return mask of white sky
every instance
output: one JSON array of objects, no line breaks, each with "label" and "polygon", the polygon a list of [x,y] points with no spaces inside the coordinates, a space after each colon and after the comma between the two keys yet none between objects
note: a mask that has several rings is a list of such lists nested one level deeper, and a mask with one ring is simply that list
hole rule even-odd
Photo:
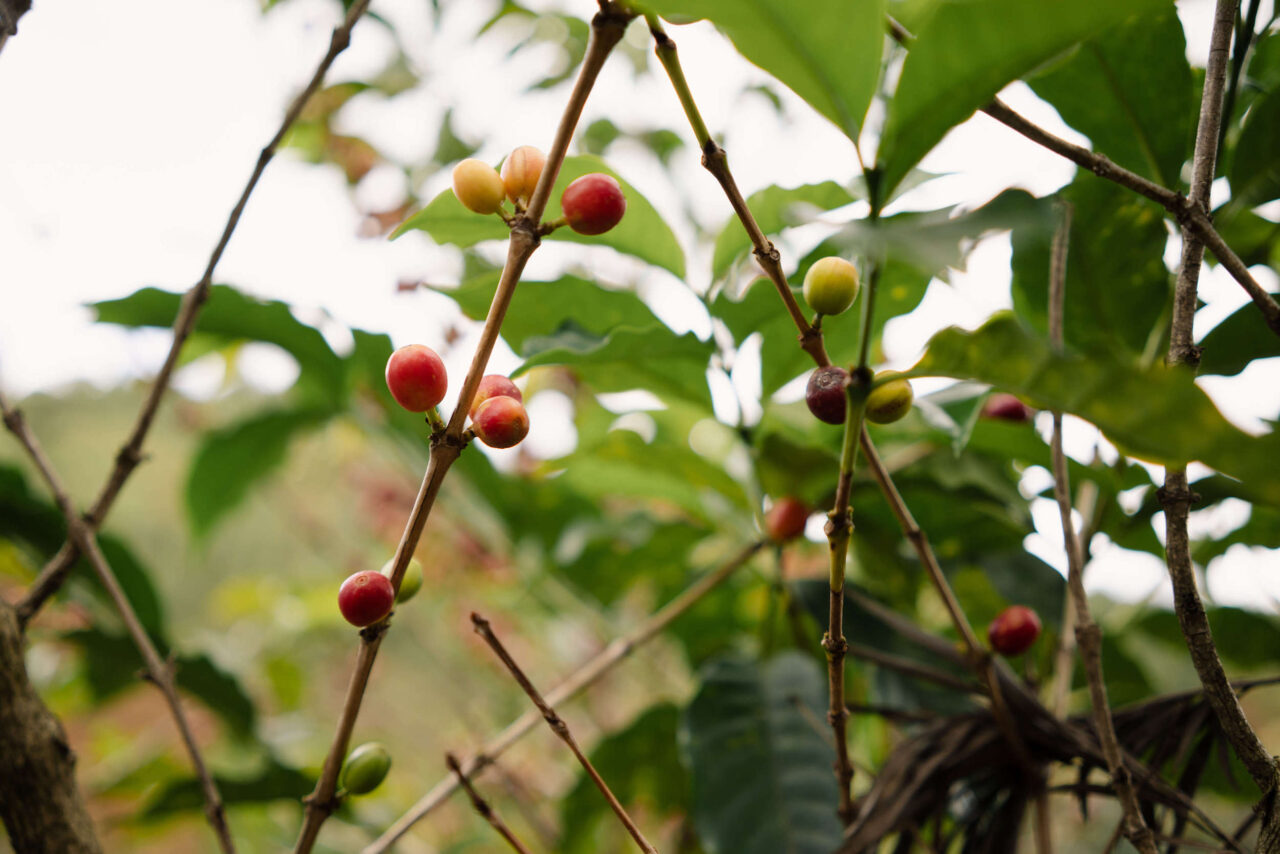
[{"label": "white sky", "polygon": [[[126,11],[87,0],[38,0],[0,55],[0,382],[15,397],[84,380],[103,387],[153,374],[168,346],[167,333],[93,325],[83,303],[126,295],[147,284],[182,291],[197,279],[254,161],[323,51],[339,10],[333,0],[290,0],[265,17],[250,0],[135,0]],[[437,343],[457,315],[450,300],[426,293],[396,294],[397,280],[457,281],[459,261],[417,233],[394,242],[356,238],[359,215],[337,169],[302,164],[286,152],[270,164],[215,277],[259,296],[287,301],[310,323],[328,314],[340,324],[390,333],[397,343]],[[566,90],[523,94],[523,83],[544,74],[551,47],[505,56],[519,28],[472,39],[496,2],[452,3],[442,33],[433,36],[423,0],[375,0],[374,9],[396,22],[401,41],[428,83],[395,99],[358,98],[343,113],[343,128],[402,158],[419,158],[433,148],[442,105],[455,106],[455,127],[464,137],[485,142],[477,156],[495,162],[517,144],[548,145]],[[688,76],[711,129],[722,131],[742,190],[854,177],[852,150],[846,139],[787,92],[784,122],[760,96],[739,94],[743,81],[766,82],[706,25],[674,28]],[[1072,166],[980,114],[954,132],[921,166],[931,171],[957,173],[904,196],[901,205],[919,208],[982,202],[1009,185],[1047,194],[1071,179]],[[911,364],[933,331],[952,323],[972,327],[1009,302],[1008,237],[998,236],[982,243],[950,287],[934,283],[919,311],[890,325],[885,352],[895,365]],[[678,282],[605,251],[548,245],[534,257],[530,276],[551,276],[575,261],[621,280],[639,280],[641,292],[673,328],[709,332],[698,304]],[[620,145],[610,161],[673,222],[684,204],[673,187],[691,188],[694,215],[715,227],[730,214],[726,202],[689,147],[676,156],[669,174]],[[686,128],[666,79],[652,75],[635,80],[622,59],[614,58],[594,92],[582,124],[607,116],[626,129]],[[1221,601],[1277,609],[1280,593],[1276,553],[1239,547],[1213,570],[1209,591]],[[1256,430],[1280,413],[1280,359],[1230,379],[1205,382],[1230,418]],[[1132,600],[1167,587],[1159,561],[1116,551],[1101,555],[1090,575],[1090,587]],[[385,29],[365,20],[329,76],[329,82],[371,75],[384,65],[392,43]],[[250,348],[240,368],[275,389],[292,382],[290,362],[265,348]],[[1231,278],[1212,270],[1202,278],[1201,295],[1217,318],[1247,301]],[[1002,94],[1013,106],[1056,133],[1087,144],[1021,84]],[[1204,62],[1212,2],[1180,2],[1194,62]],[[1039,529],[1027,546],[1060,567],[1057,512],[1048,504],[1034,508]],[[396,175],[374,172],[357,189],[356,201],[374,207],[398,202]],[[550,454],[565,431],[566,415],[549,401],[530,438]],[[179,378],[182,391],[207,396],[222,382],[220,367],[196,363]],[[1068,435],[1069,452],[1090,457],[1095,432],[1082,424]],[[474,341],[464,338],[449,357],[451,373],[460,376]],[[691,257],[690,283],[705,287],[710,258]],[[808,248],[803,230],[782,247],[789,258]],[[519,363],[511,352],[498,352],[492,367],[507,371]],[[428,198],[449,183],[443,172],[421,189]],[[1276,289],[1274,276],[1258,267],[1264,285]]]}]

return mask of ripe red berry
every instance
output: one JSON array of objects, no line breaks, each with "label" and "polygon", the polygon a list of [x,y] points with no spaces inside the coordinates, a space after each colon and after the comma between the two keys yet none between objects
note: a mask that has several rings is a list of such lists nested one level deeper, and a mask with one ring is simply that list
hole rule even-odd
[{"label": "ripe red berry", "polygon": [[813,415],[823,422],[834,424],[841,424],[845,422],[847,401],[846,388],[850,380],[850,374],[839,366],[831,365],[816,369],[811,375],[806,388],[806,402]]},{"label": "ripe red berry", "polygon": [[587,235],[595,235],[610,231],[622,218],[626,208],[625,198],[617,181],[610,176],[600,173],[592,173],[578,178],[567,186],[561,197],[561,208],[568,225],[576,232]]},{"label": "ripe red berry", "polygon": [[981,412],[982,417],[1019,423],[1023,423],[1031,420],[1034,414],[1033,410],[1013,395],[1005,393],[998,393],[990,396],[985,403]]},{"label": "ripe red berry", "polygon": [[771,540],[780,543],[794,539],[803,535],[810,512],[806,504],[801,500],[793,496],[785,496],[773,504],[765,519],[765,528]]},{"label": "ripe red berry", "polygon": [[1014,656],[1022,654],[1034,643],[1041,631],[1041,623],[1035,611],[1023,605],[1015,605],[1007,608],[998,615],[988,627],[988,639],[994,651],[1005,656]]},{"label": "ripe red berry", "polygon": [[401,406],[411,412],[424,412],[436,406],[444,398],[447,388],[447,375],[443,361],[435,351],[423,345],[415,344],[402,347],[394,352],[388,360],[385,373],[388,388],[392,395]]},{"label": "ripe red berry", "polygon": [[520,401],[504,396],[497,396],[487,400],[477,408],[473,417],[472,428],[479,439],[487,445],[494,448],[510,448],[522,441],[529,431],[529,420],[527,412]]},{"label": "ripe red berry", "polygon": [[352,575],[343,582],[338,593],[338,604],[343,617],[354,626],[365,627],[380,620],[389,614],[392,608],[395,596],[391,581],[383,574],[374,570],[365,570]]},{"label": "ripe red berry", "polygon": [[468,414],[473,418],[480,405],[490,398],[502,396],[511,398],[522,403],[523,397],[518,387],[507,377],[495,374],[484,376],[480,381]]}]

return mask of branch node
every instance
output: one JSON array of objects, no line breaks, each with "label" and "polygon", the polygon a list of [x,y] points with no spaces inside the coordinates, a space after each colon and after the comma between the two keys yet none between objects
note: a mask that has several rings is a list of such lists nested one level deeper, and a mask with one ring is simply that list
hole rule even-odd
[{"label": "branch node", "polygon": [[1156,493],[1159,503],[1166,509],[1175,504],[1184,504],[1189,506],[1198,503],[1202,500],[1202,496],[1189,488],[1182,488],[1172,487],[1167,484],[1158,488]]}]

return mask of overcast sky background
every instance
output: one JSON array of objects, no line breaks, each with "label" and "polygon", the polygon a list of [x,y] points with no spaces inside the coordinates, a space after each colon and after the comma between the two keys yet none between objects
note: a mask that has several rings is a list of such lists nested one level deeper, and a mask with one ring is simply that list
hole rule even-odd
[{"label": "overcast sky background", "polygon": [[[0,386],[16,397],[87,382],[103,389],[153,374],[168,347],[168,333],[94,325],[84,303],[122,297],[147,284],[182,291],[197,279],[260,150],[277,127],[285,105],[314,69],[340,12],[333,0],[290,0],[265,16],[251,0],[136,0],[125,8],[82,0],[38,0],[0,56]],[[216,280],[292,304],[303,321],[321,323],[339,349],[347,326],[388,332],[398,344],[420,341],[437,347],[458,316],[451,300],[428,292],[396,293],[397,280],[456,283],[461,267],[454,253],[415,233],[393,242],[357,238],[360,215],[337,168],[307,165],[286,151],[269,166],[218,269]],[[473,39],[496,2],[451,3],[439,31],[432,28],[426,0],[375,0],[373,8],[392,21],[425,84],[393,99],[359,97],[343,111],[341,129],[405,159],[419,158],[434,148],[442,106],[453,106],[456,131],[484,145],[476,155],[495,163],[517,144],[548,146],[567,89],[525,94],[523,85],[545,74],[555,49],[541,47],[506,56],[523,31],[516,24]],[[695,95],[711,128],[722,133],[744,193],[766,186],[853,179],[850,142],[787,92],[782,121],[763,97],[740,93],[745,82],[767,82],[705,23],[673,29]],[[949,176],[905,195],[896,206],[923,209],[958,203],[978,205],[1009,185],[1046,194],[1072,179],[1072,165],[980,114],[956,130],[921,166]],[[933,285],[920,309],[887,329],[884,351],[894,367],[912,364],[933,332],[952,323],[972,328],[1009,301],[1009,238],[998,235],[978,245],[965,272]],[[616,281],[632,281],[668,324],[705,335],[711,330],[698,302],[682,284],[605,250],[547,245],[532,259],[529,277],[551,276],[578,262]],[[674,224],[685,201],[673,188],[689,188],[695,217],[716,227],[731,213],[691,147],[678,152],[668,171],[622,144],[610,152],[610,162]],[[603,116],[628,129],[686,129],[670,87],[660,75],[634,76],[624,60],[614,57],[593,94],[581,126]],[[1280,555],[1238,545],[1211,567],[1208,591],[1221,602],[1280,612]],[[1280,414],[1280,359],[1270,359],[1235,378],[1203,381],[1230,419],[1255,432]],[[1163,566],[1156,558],[1104,547],[1089,571],[1089,588],[1128,600],[1170,601]],[[384,65],[393,45],[386,29],[365,20],[327,82],[370,77]],[[546,455],[562,453],[573,438],[565,402],[533,401],[533,448]],[[263,346],[248,349],[239,368],[264,390],[281,390],[293,381],[291,360]],[[1241,288],[1219,270],[1206,270],[1201,285],[1207,327],[1247,301]],[[1053,504],[1037,501],[1030,549],[1062,569],[1060,529]],[[1210,0],[1187,0],[1177,5],[1188,30],[1188,55],[1203,65],[1212,10]],[[399,173],[389,168],[372,172],[354,191],[358,205],[374,209],[399,202]],[[1087,144],[1020,83],[1002,94],[1015,108],[1062,136]],[[181,392],[203,398],[222,392],[223,367],[214,359],[187,367],[175,383]],[[1067,436],[1073,456],[1090,458],[1097,432],[1079,425]],[[1223,531],[1244,520],[1243,503],[1196,521]],[[819,239],[818,229],[800,229],[781,246],[792,259]],[[450,373],[460,377],[474,342],[474,331],[449,353]],[[707,287],[709,257],[690,257],[690,286]],[[444,171],[419,190],[426,199],[449,185]],[[491,366],[507,372],[520,360],[499,350]],[[718,394],[717,413],[734,418],[731,396]],[[750,355],[735,380],[751,391]],[[1254,269],[1265,286],[1278,289],[1270,270]],[[588,15],[595,4],[580,0],[571,10]],[[1032,472],[1027,486],[1043,486],[1043,473]],[[677,227],[687,251],[692,236]]]}]

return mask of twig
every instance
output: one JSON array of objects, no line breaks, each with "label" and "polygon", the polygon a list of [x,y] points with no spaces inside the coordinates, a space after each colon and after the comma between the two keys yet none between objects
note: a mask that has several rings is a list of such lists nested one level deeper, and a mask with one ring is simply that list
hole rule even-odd
[{"label": "twig", "polygon": [[977,693],[984,690],[980,685],[938,669],[921,664],[907,658],[886,653],[871,647],[855,644],[846,644],[848,655],[897,671],[911,677],[934,683],[940,686],[967,693]]},{"label": "twig", "polygon": [[30,10],[31,4],[30,0],[0,0],[0,51],[4,47],[9,37],[17,34],[17,22],[26,12]]},{"label": "twig", "polygon": [[[433,435],[431,459],[393,560],[391,581],[397,591],[424,529],[444,477],[465,446],[464,423],[524,267],[540,243],[540,219],[586,100],[608,55],[622,37],[632,15],[609,4],[602,4],[602,11],[594,16],[585,56],[527,211],[513,220],[506,262],[455,408],[444,433]],[[294,854],[310,853],[323,823],[334,809],[337,778],[381,642],[389,625],[389,617],[361,631],[361,646],[338,725],[315,790],[308,796],[304,821]]]},{"label": "twig", "polygon": [[[1083,557],[1080,542],[1074,528],[1067,465],[1062,445],[1062,412],[1054,409],[1051,451],[1055,495],[1059,509],[1068,564],[1068,587],[1075,614],[1075,635],[1087,677],[1095,727],[1124,815],[1125,836],[1144,854],[1158,854],[1151,832],[1144,821],[1129,771],[1123,760],[1110,711],[1101,658],[1101,631],[1092,617],[1083,582]],[[1065,285],[1072,207],[1064,204],[1060,221],[1052,243],[1048,306],[1050,339],[1055,351],[1063,350]]]},{"label": "twig", "polygon": [[481,635],[539,711],[553,732],[564,742],[604,796],[615,814],[641,850],[649,854],[656,854],[656,850],[647,840],[578,745],[568,726],[544,699],[494,633],[488,621],[474,611],[470,616],[475,631]]},{"label": "twig", "polygon": [[[177,365],[181,349],[194,328],[199,312],[208,298],[215,270],[240,220],[249,198],[281,142],[313,94],[318,90],[334,60],[348,46],[352,29],[368,8],[370,0],[356,0],[348,11],[343,21],[332,33],[328,50],[305,87],[293,100],[273,137],[261,151],[255,166],[208,260],[203,276],[184,296],[173,326],[173,340],[160,370],[153,382],[128,439],[117,453],[113,470],[84,519],[88,530],[97,531],[124,484],[143,459],[142,447]],[[69,538],[42,570],[17,607],[19,618],[24,625],[60,587],[80,556],[79,548]]]},{"label": "twig", "polygon": [[[1166,517],[1166,560],[1174,592],[1174,608],[1205,695],[1227,739],[1262,792],[1262,824],[1258,844],[1258,851],[1280,852],[1280,762],[1270,756],[1244,714],[1238,698],[1228,680],[1214,644],[1208,620],[1196,585],[1187,526],[1190,507],[1196,497],[1189,487],[1185,467],[1169,467],[1158,496]],[[1226,65],[1237,0],[1217,0],[1194,154],[1191,200],[1192,205],[1207,206],[1216,163]],[[1168,360],[1175,370],[1196,367],[1200,353],[1193,340],[1193,325],[1203,245],[1200,235],[1184,226],[1182,261],[1175,289]]]},{"label": "twig", "polygon": [[523,854],[530,854],[525,847],[492,808],[476,790],[464,773],[456,757],[451,753],[446,753],[446,763],[468,796],[475,810],[499,833],[512,849]]},{"label": "twig", "polygon": [[681,66],[675,42],[668,36],[656,15],[648,14],[646,19],[655,42],[655,53],[666,71],[694,133],[702,154],[702,165],[717,180],[748,235],[754,248],[754,254],[763,271],[773,283],[788,312],[799,331],[800,345],[820,367],[831,364],[823,343],[821,329],[813,326],[807,321],[794,296],[781,266],[780,253],[763,232],[751,212],[728,167],[726,152],[712,138],[694,100]]},{"label": "twig", "polygon": [[[1075,636],[1073,632],[1062,630],[1060,634],[1059,643],[1055,658],[1054,671],[1049,694],[1049,707],[1055,716],[1061,717],[1065,715],[1072,682],[1075,658]],[[1078,547],[1081,557],[1082,568],[1089,563],[1089,545],[1096,530],[1099,491],[1095,480],[1086,480],[1078,487],[1077,510],[1086,522],[1078,538]],[[1074,626],[1076,622],[1076,614],[1073,596],[1067,594],[1063,601],[1061,627]]]},{"label": "twig", "polygon": [[[559,704],[573,698],[598,681],[635,650],[656,636],[742,567],[764,546],[764,542],[755,542],[743,549],[731,559],[696,582],[662,608],[647,618],[631,632],[609,644],[605,649],[584,664],[546,695],[547,703]],[[360,854],[381,854],[386,851],[415,824],[444,802],[458,787],[457,781],[450,777],[442,780],[375,841],[364,849]],[[473,776],[488,766],[535,727],[542,718],[535,710],[531,709],[486,743],[479,753],[462,764],[466,776]]]},{"label": "twig", "polygon": [[44,479],[67,523],[71,539],[88,559],[124,623],[127,631],[144,660],[148,679],[159,689],[169,708],[200,783],[205,801],[205,812],[224,854],[234,854],[235,849],[226,820],[223,804],[216,785],[207,768],[176,691],[171,664],[164,662],[144,629],[117,578],[100,549],[93,531],[80,518],[51,462],[34,435],[29,429],[21,412],[13,408],[0,391],[0,411],[5,425],[24,447]]}]

